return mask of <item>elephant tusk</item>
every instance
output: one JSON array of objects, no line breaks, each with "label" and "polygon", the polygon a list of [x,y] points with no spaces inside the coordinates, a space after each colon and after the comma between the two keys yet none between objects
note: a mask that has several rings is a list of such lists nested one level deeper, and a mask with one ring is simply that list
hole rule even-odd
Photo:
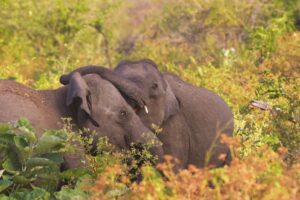
[{"label": "elephant tusk", "polygon": [[144,108],[146,113],[148,114],[149,113],[148,110],[147,106],[145,104]]}]

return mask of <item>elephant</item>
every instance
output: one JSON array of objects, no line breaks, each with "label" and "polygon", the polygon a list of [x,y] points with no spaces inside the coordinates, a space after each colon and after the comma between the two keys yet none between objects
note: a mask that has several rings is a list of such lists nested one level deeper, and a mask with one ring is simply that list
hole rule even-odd
[{"label": "elephant", "polygon": [[[149,149],[153,155],[158,157],[158,162],[162,161],[163,151],[160,142],[156,135],[148,128],[144,125],[133,109],[129,106],[120,93],[109,81],[105,80],[99,76],[93,74],[82,76],[78,73],[73,73],[67,86],[64,86],[54,90],[35,90],[11,80],[0,80],[0,122],[5,123],[16,122],[20,117],[24,117],[28,119],[37,132],[37,136],[40,137],[41,133],[44,129],[58,129],[63,127],[58,122],[63,118],[71,118],[72,122],[79,128],[86,128],[96,131],[93,141],[97,141],[100,137],[107,136],[109,142],[115,146],[115,150],[129,149],[132,144],[140,144],[151,143],[154,145]],[[64,168],[72,168],[83,167],[80,158],[76,157],[66,156]]]},{"label": "elephant", "polygon": [[[191,164],[200,167],[211,165],[217,167],[223,166],[230,163],[231,157],[229,147],[220,143],[220,134],[222,133],[232,137],[233,133],[233,115],[230,109],[220,96],[207,89],[194,86],[182,80],[174,74],[170,73],[161,73],[158,69],[157,65],[150,59],[143,59],[136,61],[122,61],[117,65],[113,71],[105,67],[92,65],[80,67],[76,69],[68,74],[61,76],[60,81],[63,84],[67,84],[73,73],[88,74],[97,74],[109,81],[117,87],[127,101],[135,110],[137,114],[145,125],[151,129],[154,123],[162,128],[162,133],[158,134],[158,137],[163,144],[163,150],[165,154],[168,154],[178,159],[180,163],[175,170],[185,168]],[[137,87],[141,89],[136,93],[128,92],[127,88]],[[227,155],[225,160],[218,159],[221,154]]]}]

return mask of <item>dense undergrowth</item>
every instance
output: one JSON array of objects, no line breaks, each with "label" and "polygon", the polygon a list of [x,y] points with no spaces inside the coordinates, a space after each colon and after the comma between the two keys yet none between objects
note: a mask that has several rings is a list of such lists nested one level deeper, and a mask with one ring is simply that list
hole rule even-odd
[{"label": "dense undergrowth", "polygon": [[[124,159],[138,152],[113,153],[106,139],[101,140],[98,155],[94,157],[87,155],[91,165],[88,171],[80,170],[61,173],[55,171],[57,180],[51,182],[62,181],[66,184],[58,191],[54,191],[53,187],[44,187],[35,181],[35,176],[24,177],[24,172],[22,167],[13,172],[9,171],[11,166],[5,163],[9,162],[1,150],[0,184],[1,198],[17,198],[30,199],[37,198],[44,199],[55,198],[60,199],[85,198],[89,196],[93,199],[265,199],[300,199],[300,193],[300,29],[300,2],[296,0],[285,1],[281,0],[213,0],[209,1],[199,0],[149,0],[145,1],[131,0],[121,1],[87,0],[79,1],[63,0],[47,1],[13,1],[1,0],[0,9],[0,78],[12,79],[38,89],[53,88],[59,87],[59,76],[64,73],[82,65],[97,64],[113,68],[120,60],[149,58],[157,63],[161,71],[169,71],[177,74],[184,80],[195,85],[208,88],[219,94],[228,104],[234,113],[235,121],[234,139],[222,138],[231,146],[234,157],[232,164],[221,169],[198,169],[191,167],[175,175],[171,170],[171,158],[167,158],[167,162],[159,166],[164,173],[164,177],[147,164],[150,158],[146,151],[140,157],[147,163],[140,169],[144,178],[139,184],[129,181],[139,174],[136,164],[125,166]],[[36,147],[37,141],[24,144],[21,136],[17,136],[14,144],[17,148],[27,146],[32,152],[25,159],[34,159],[37,155],[32,153]],[[252,99],[268,103],[268,109],[264,110],[251,106]],[[3,126],[0,134],[12,134],[20,128]],[[69,130],[44,133],[58,135],[73,131]],[[61,154],[70,150],[61,146]],[[14,181],[21,178],[26,184]],[[53,149],[49,148],[46,153],[51,154]],[[63,144],[67,139],[60,136]],[[54,164],[58,165],[60,161],[55,159]],[[44,171],[39,171],[43,178]],[[45,171],[49,165],[44,165]]]}]

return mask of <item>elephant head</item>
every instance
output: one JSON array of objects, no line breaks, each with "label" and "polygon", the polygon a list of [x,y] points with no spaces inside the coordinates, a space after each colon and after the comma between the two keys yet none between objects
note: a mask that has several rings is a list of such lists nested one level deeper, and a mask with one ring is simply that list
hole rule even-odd
[{"label": "elephant head", "polygon": [[[134,111],[127,103],[117,89],[109,82],[94,74],[83,76],[80,73],[76,72],[70,75],[67,88],[66,104],[74,110],[75,110],[74,119],[80,127],[85,127],[96,131],[95,142],[100,137],[107,136],[110,142],[118,149],[127,149],[133,143],[135,144],[154,143],[155,145],[149,149],[153,155],[157,155],[160,162],[162,160],[163,150],[158,139],[155,134],[150,131],[141,121]],[[136,92],[133,89],[132,92]]]},{"label": "elephant head", "polygon": [[147,113],[142,109],[138,109],[137,113],[145,124],[149,127],[151,127],[151,123],[161,126],[166,120],[179,111],[179,102],[178,100],[172,91],[167,81],[165,81],[162,75],[159,71],[155,63],[148,59],[145,59],[137,61],[123,61],[119,63],[115,69],[115,73],[120,77],[124,78],[140,88],[141,88],[142,92],[142,96],[147,97],[146,102],[149,112]]},{"label": "elephant head", "polygon": [[64,85],[68,83],[72,74],[78,72],[82,75],[89,74],[97,74],[109,81],[118,88],[128,102],[135,110],[142,121],[147,127],[151,128],[153,124],[160,125],[170,117],[179,111],[179,102],[173,93],[170,87],[157,68],[156,64],[150,60],[145,59],[138,61],[123,61],[118,64],[114,71],[108,69],[100,66],[87,66],[78,68],[68,75],[63,75],[60,80]]}]

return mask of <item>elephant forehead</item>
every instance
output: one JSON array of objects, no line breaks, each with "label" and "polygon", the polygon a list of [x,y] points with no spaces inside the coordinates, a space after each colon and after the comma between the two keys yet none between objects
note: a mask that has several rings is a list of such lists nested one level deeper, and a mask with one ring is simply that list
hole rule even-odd
[{"label": "elephant forehead", "polygon": [[125,67],[119,68],[119,71],[117,68],[116,72],[118,72],[123,75],[121,76],[129,77],[133,75],[138,75],[140,77],[145,77],[147,75],[147,71],[141,67],[140,67],[137,65],[128,65]]},{"label": "elephant forehead", "polygon": [[100,103],[109,107],[112,107],[116,105],[124,104],[126,103],[119,91],[117,90],[113,84],[97,75],[91,74],[93,75],[87,75],[90,77],[87,77],[86,81],[89,86],[90,90],[91,93],[93,98]]},{"label": "elephant forehead", "polygon": [[101,94],[100,92],[98,99],[99,97],[99,103],[104,106],[108,108],[113,108],[118,106],[123,105],[126,103],[125,101],[119,92],[114,88],[111,90],[101,90]]},{"label": "elephant forehead", "polygon": [[150,75],[148,74],[159,74],[159,72],[155,66],[154,68],[151,64],[144,62],[136,62],[134,63],[128,63],[120,65],[114,70],[119,73],[120,73],[125,76],[127,75],[131,75],[138,74],[139,76],[143,76],[145,77]]}]

